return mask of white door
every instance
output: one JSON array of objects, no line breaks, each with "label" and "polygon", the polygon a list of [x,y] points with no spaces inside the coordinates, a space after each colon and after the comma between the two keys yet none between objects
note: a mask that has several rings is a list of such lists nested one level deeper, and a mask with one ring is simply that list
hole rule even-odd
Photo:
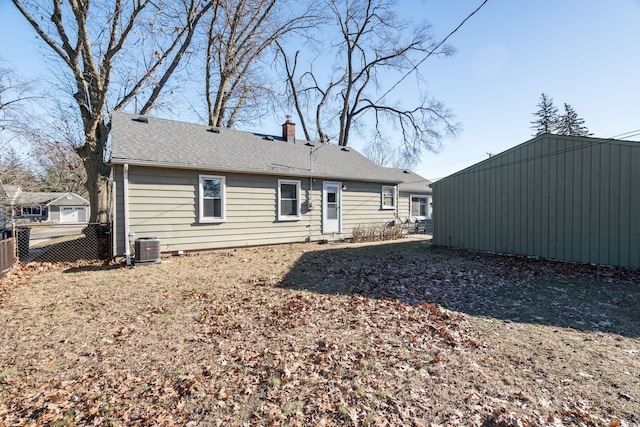
[{"label": "white door", "polygon": [[340,233],[341,229],[341,188],[342,184],[339,182],[323,182],[323,225],[322,230],[323,234]]},{"label": "white door", "polygon": [[84,207],[61,207],[60,216],[60,222],[68,223],[69,222],[81,222],[86,221],[86,216]]}]

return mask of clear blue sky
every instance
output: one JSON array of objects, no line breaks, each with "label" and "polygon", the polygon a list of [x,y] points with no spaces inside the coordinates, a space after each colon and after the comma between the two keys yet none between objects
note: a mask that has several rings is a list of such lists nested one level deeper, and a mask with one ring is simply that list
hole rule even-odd
[{"label": "clear blue sky", "polygon": [[[542,91],[551,97],[561,111],[565,102],[571,104],[595,137],[610,137],[640,129],[640,8],[640,0],[489,0],[487,4],[448,41],[458,50],[453,57],[427,60],[420,69],[427,80],[429,93],[452,109],[464,128],[458,137],[446,140],[439,154],[426,153],[415,171],[429,179],[443,177],[486,158],[488,153],[496,154],[531,138],[530,122]],[[46,73],[34,35],[8,0],[0,0],[0,55],[22,74],[39,79],[53,81]],[[399,0],[404,13],[431,21],[436,38],[443,38],[480,4],[482,0]],[[396,89],[409,100],[416,91],[404,85]],[[257,131],[277,133],[280,126],[266,125]],[[640,134],[630,139],[640,140]]]}]

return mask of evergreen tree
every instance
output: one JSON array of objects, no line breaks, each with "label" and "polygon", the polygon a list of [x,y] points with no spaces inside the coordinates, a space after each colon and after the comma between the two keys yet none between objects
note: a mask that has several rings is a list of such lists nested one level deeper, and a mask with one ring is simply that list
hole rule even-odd
[{"label": "evergreen tree", "polygon": [[534,125],[530,127],[535,130],[533,136],[536,136],[547,133],[556,133],[558,129],[559,125],[558,109],[553,105],[553,99],[542,93],[539,104],[537,104],[539,110],[532,114],[537,119],[529,123]]},{"label": "evergreen tree", "polygon": [[584,119],[578,117],[577,113],[575,111],[569,104],[566,103],[564,104],[565,112],[560,118],[558,130],[558,134],[562,135],[581,136],[589,136],[593,135],[584,124]]}]

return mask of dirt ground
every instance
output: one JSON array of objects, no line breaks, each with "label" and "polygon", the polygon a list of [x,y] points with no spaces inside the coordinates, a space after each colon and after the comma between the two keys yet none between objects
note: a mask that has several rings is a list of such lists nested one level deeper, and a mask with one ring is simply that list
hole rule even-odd
[{"label": "dirt ground", "polygon": [[405,240],[379,245],[329,244],[300,244],[230,250],[162,259],[162,264],[127,269],[119,265],[29,264],[11,272],[0,284],[0,425],[137,425],[238,426],[245,425],[542,426],[640,426],[640,272],[435,248],[426,242]]}]

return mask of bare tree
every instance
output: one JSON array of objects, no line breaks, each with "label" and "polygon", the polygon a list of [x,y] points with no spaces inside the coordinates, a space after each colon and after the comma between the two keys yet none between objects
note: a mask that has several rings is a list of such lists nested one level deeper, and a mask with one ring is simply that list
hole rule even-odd
[{"label": "bare tree", "polygon": [[28,190],[34,190],[38,185],[30,163],[29,141],[31,116],[29,103],[37,99],[32,82],[21,79],[13,69],[0,62],[0,182],[4,185],[19,185]]},{"label": "bare tree", "polygon": [[59,103],[55,103],[51,109],[53,116],[40,121],[45,124],[46,129],[39,128],[34,150],[35,159],[39,170],[40,187],[45,191],[58,192],[73,192],[86,197],[88,196],[84,183],[86,182],[86,171],[80,158],[76,153],[76,148],[82,145],[83,136],[82,127],[73,109],[73,104],[66,107]]},{"label": "bare tree", "polygon": [[[286,59],[287,79],[290,93],[297,94],[299,100],[313,100],[315,113],[315,125],[319,141],[326,142],[334,137],[338,145],[348,146],[353,131],[365,127],[373,129],[373,141],[389,138],[388,129],[392,127],[396,129],[401,141],[403,159],[418,159],[423,149],[436,150],[445,134],[456,134],[457,127],[450,112],[440,103],[425,96],[418,106],[405,107],[387,97],[389,91],[381,96],[383,85],[391,86],[401,80],[403,74],[416,72],[419,60],[429,56],[450,55],[453,51],[450,47],[435,41],[427,24],[413,25],[400,19],[394,12],[395,2],[388,0],[327,0],[327,9],[338,29],[339,39],[331,40],[335,50],[323,54],[324,61],[332,64],[333,72],[329,80],[323,80],[320,73],[309,70],[295,76],[295,70],[290,59]],[[306,115],[299,112],[304,108],[297,108],[302,123],[306,123]],[[326,134],[325,127],[334,135]]]},{"label": "bare tree", "polygon": [[207,101],[209,126],[228,127],[233,126],[242,110],[255,110],[255,108],[245,108],[249,102],[254,107],[261,104],[260,99],[268,96],[271,91],[259,62],[269,48],[288,33],[306,29],[315,18],[310,9],[304,9],[296,14],[286,7],[287,3],[282,0],[220,0],[220,5],[212,15],[207,28],[206,78],[205,87]]},{"label": "bare tree", "polygon": [[371,161],[380,166],[387,167],[409,169],[416,165],[415,164],[417,159],[414,157],[406,157],[404,151],[401,147],[393,147],[387,139],[376,138],[366,146],[363,152]]},{"label": "bare tree", "polygon": [[25,161],[24,153],[19,153],[14,147],[8,146],[3,149],[0,153],[0,182],[4,185],[20,186],[24,190],[29,191],[33,191],[37,190],[39,186],[39,182],[29,163]]},{"label": "bare tree", "polygon": [[1,141],[5,142],[26,130],[24,126],[25,122],[24,117],[30,115],[28,106],[29,102],[36,100],[39,97],[35,94],[32,82],[21,79],[17,76],[15,70],[8,66],[0,59],[0,135]]},{"label": "bare tree", "polygon": [[62,66],[69,86],[62,89],[74,99],[82,123],[83,135],[82,145],[75,147],[86,171],[87,180],[85,184],[91,204],[91,221],[104,222],[108,220],[110,167],[105,158],[110,127],[110,111],[123,109],[133,101],[141,100],[140,114],[148,113],[185,55],[193,37],[197,23],[216,3],[212,1],[186,0],[163,3],[161,7],[151,0],[85,0],[65,2],[61,0],[11,0]]}]

